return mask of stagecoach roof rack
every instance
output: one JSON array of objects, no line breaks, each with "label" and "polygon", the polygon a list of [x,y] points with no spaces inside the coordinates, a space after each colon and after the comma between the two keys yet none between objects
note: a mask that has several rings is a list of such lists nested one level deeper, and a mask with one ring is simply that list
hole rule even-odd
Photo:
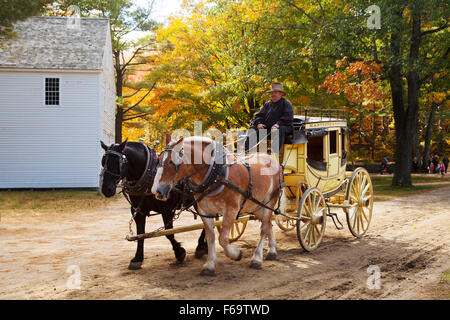
[{"label": "stagecoach roof rack", "polygon": [[336,109],[329,109],[306,107],[302,107],[294,106],[294,119],[299,119],[303,124],[308,123],[312,123],[334,121],[346,121],[347,117],[346,118],[346,113],[344,110]]}]

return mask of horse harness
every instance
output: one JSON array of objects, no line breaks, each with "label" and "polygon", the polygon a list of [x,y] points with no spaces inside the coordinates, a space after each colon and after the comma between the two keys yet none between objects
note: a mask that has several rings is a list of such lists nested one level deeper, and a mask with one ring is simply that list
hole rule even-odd
[{"label": "horse harness", "polygon": [[[141,210],[141,206],[146,196],[153,194],[150,191],[153,184],[156,173],[156,169],[158,162],[158,158],[155,150],[143,145],[146,152],[146,163],[144,171],[138,180],[128,180],[126,177],[128,173],[129,163],[125,154],[111,150],[107,150],[104,155],[102,160],[102,164],[104,167],[104,171],[117,178],[116,183],[122,179],[122,192],[126,200],[130,203],[133,214],[133,218],[137,212],[144,215]],[[119,174],[109,171],[106,165],[106,156],[111,155],[119,157],[119,164],[120,172]],[[141,196],[138,206],[135,208],[130,200],[130,196]]]},{"label": "horse harness", "polygon": [[[276,214],[280,213],[279,207],[281,202],[279,200],[277,209],[273,209],[252,196],[252,176],[250,164],[242,159],[239,161],[248,169],[249,181],[247,192],[241,189],[228,180],[228,167],[237,163],[227,164],[227,154],[224,146],[223,145],[219,152],[215,147],[216,154],[211,163],[202,166],[191,174],[186,176],[182,179],[184,187],[182,191],[174,186],[175,191],[182,193],[183,197],[190,196],[192,197],[195,193],[201,196],[188,206],[199,203],[203,198],[218,195],[225,187],[227,187],[239,193],[245,197],[241,205],[237,217],[238,217],[247,200],[251,201],[266,209],[270,210]],[[191,177],[203,170],[208,167],[208,171],[201,183],[197,184],[192,181]],[[217,218],[220,216],[206,216],[199,213],[189,210],[196,215],[197,215],[207,218]],[[167,146],[163,152],[174,151],[173,146]],[[178,173],[180,163],[173,163],[175,166],[175,173]],[[217,162],[217,155],[223,154],[221,163]],[[161,161],[158,165],[158,167],[164,167],[164,161]],[[280,176],[280,180],[279,193],[283,189]],[[189,207],[183,207],[181,210],[188,210]],[[183,152],[181,149],[180,156],[182,156]],[[269,201],[276,195],[276,192]]]}]

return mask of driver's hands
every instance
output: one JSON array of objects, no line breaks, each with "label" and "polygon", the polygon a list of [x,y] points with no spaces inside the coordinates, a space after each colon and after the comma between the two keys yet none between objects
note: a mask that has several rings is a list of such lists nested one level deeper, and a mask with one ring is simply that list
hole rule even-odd
[{"label": "driver's hands", "polygon": [[272,126],[271,131],[274,131],[279,129],[279,125],[277,124],[276,124]]},{"label": "driver's hands", "polygon": [[264,129],[267,127],[263,124],[258,124],[257,129]]}]

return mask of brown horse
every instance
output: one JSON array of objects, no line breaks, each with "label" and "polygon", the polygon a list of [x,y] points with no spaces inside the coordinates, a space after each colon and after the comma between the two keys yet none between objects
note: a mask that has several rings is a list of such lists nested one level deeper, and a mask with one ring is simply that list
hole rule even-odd
[{"label": "brown horse", "polygon": [[[272,209],[276,206],[280,193],[280,186],[283,179],[278,161],[267,154],[253,154],[248,160],[248,167],[243,161],[228,153],[225,149],[209,138],[199,137],[191,137],[171,142],[160,156],[160,160],[152,190],[158,200],[166,200],[171,189],[183,178],[188,184],[194,186],[194,198],[198,201],[198,211],[205,226],[208,249],[208,258],[202,269],[201,275],[214,275],[216,266],[215,238],[214,229],[214,218],[219,215],[223,216],[222,226],[219,237],[219,243],[224,249],[226,255],[236,261],[241,259],[242,253],[239,249],[229,244],[229,232],[239,212],[251,213],[261,221],[261,235],[259,243],[253,255],[250,267],[257,269],[261,269],[265,237],[269,237],[269,249],[266,260],[275,260],[277,255],[276,244],[271,223]],[[210,179],[216,170],[211,170],[218,163],[218,159],[222,159],[223,171]],[[264,207],[246,196],[250,186],[251,188],[251,197],[264,205]],[[220,181],[225,181],[235,186],[225,185]],[[216,157],[221,149],[223,157]]]}]

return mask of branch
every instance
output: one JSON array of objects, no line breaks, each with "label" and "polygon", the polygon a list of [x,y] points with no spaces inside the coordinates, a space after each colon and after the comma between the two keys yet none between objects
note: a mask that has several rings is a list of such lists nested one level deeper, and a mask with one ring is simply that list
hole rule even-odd
[{"label": "branch", "polygon": [[432,68],[430,72],[421,79],[419,79],[419,83],[420,85],[424,83],[429,78],[437,71],[445,60],[446,62],[446,59],[450,51],[450,47],[449,46],[444,54],[436,64],[434,68]]},{"label": "branch", "polygon": [[128,65],[130,65],[131,62],[142,49],[143,48],[138,48],[133,54],[131,58],[126,63],[122,65],[121,71],[123,72]]},{"label": "branch", "polygon": [[138,93],[143,89],[141,88],[140,88],[137,90],[132,94],[128,96],[123,96],[123,98],[130,98],[137,94]]},{"label": "branch", "polygon": [[153,112],[149,112],[147,113],[143,113],[132,117],[126,118],[125,118],[121,121],[126,121],[133,120],[133,119],[145,117],[145,116],[153,114]]},{"label": "branch", "polygon": [[150,88],[146,94],[134,105],[127,109],[122,113],[126,114],[125,113],[139,105],[150,93],[152,91],[156,84],[156,82],[155,82],[152,87],[153,88]]},{"label": "branch", "polygon": [[322,16],[325,20],[325,11],[322,5],[320,0],[316,0],[316,1],[318,4],[320,8],[322,13]]},{"label": "branch", "polygon": [[420,35],[421,37],[425,35],[433,33],[438,32],[445,29],[449,27],[448,23],[446,23],[446,24],[442,26],[435,29],[428,30],[420,33]]}]

